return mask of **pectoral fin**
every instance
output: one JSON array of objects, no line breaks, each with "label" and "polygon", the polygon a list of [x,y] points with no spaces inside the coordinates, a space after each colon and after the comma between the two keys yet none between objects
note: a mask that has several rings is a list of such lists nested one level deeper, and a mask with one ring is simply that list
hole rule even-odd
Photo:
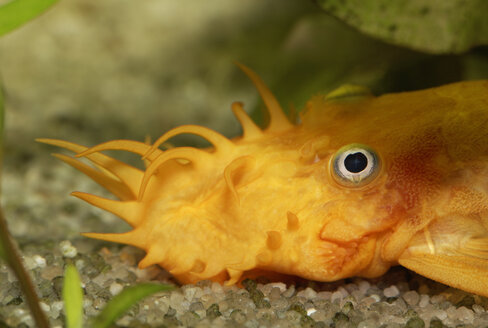
[{"label": "pectoral fin", "polygon": [[399,264],[426,277],[463,290],[488,297],[488,232],[482,219],[478,217],[451,216],[438,219],[422,230],[417,232],[410,242],[408,247],[400,256],[398,260]]},{"label": "pectoral fin", "polygon": [[400,258],[398,262],[403,266],[419,274],[447,285],[483,296],[488,297],[488,261],[465,256],[455,256],[435,254],[410,254],[407,250]]}]

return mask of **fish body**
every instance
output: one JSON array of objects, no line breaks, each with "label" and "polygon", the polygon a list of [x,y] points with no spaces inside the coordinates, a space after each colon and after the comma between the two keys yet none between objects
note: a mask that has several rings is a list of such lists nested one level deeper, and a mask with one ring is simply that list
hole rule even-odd
[{"label": "fish body", "polygon": [[[132,245],[144,249],[147,254],[139,264],[141,268],[158,263],[184,284],[206,279],[233,284],[253,272],[286,274],[319,281],[332,281],[352,276],[379,277],[392,266],[400,264],[427,277],[470,292],[488,296],[488,81],[461,82],[427,90],[384,95],[377,98],[365,92],[347,97],[349,91],[313,96],[300,116],[300,123],[292,123],[284,114],[275,98],[256,74],[242,65],[245,73],[253,80],[268,109],[271,123],[262,130],[247,116],[239,102],[231,106],[243,129],[243,136],[231,140],[203,126],[185,125],[168,131],[152,145],[128,140],[111,141],[89,148],[61,140],[45,139],[39,140],[76,152],[76,158],[58,154],[59,158],[85,173],[120,199],[113,200],[78,192],[74,195],[96,206],[118,215],[132,226],[133,230],[120,234],[84,233],[89,237]],[[178,147],[162,150],[158,147],[172,137],[184,133],[197,134],[214,145],[208,149]],[[138,153],[146,162],[148,167],[143,171],[100,153],[114,149]],[[78,161],[77,157],[87,157],[98,169]]]}]

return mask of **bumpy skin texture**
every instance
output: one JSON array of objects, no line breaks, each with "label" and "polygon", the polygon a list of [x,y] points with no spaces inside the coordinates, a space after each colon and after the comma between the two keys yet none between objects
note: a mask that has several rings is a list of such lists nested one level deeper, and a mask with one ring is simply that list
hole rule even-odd
[{"label": "bumpy skin texture", "polygon": [[[65,155],[56,156],[85,173],[117,196],[119,201],[106,199],[86,193],[74,192],[75,196],[121,217],[134,228],[122,234],[85,233],[89,237],[133,245],[146,251],[148,255],[138,264],[142,268],[158,263],[184,284],[206,279],[234,284],[247,274],[259,271],[270,275],[274,272],[321,281],[331,281],[352,276],[375,277],[382,275],[390,266],[399,264],[437,281],[488,297],[488,81],[463,82],[426,90],[375,97],[367,95],[345,97],[350,90],[312,98],[303,112],[299,124],[290,123],[273,96],[255,73],[242,67],[256,85],[269,111],[270,123],[265,130],[259,129],[247,116],[239,103],[233,104],[233,110],[243,127],[243,136],[232,140],[206,128],[190,125],[170,130],[152,145],[126,140],[111,141],[89,148],[60,140],[44,139],[40,141],[69,149],[92,161],[98,170]],[[376,178],[353,187],[341,185],[336,178],[331,160],[343,146],[355,143],[367,145],[376,152],[381,163]],[[202,136],[214,145],[211,149],[180,147],[160,151],[159,146],[173,135],[190,133]],[[138,153],[146,160],[147,168],[143,171],[99,153],[110,148]]]}]

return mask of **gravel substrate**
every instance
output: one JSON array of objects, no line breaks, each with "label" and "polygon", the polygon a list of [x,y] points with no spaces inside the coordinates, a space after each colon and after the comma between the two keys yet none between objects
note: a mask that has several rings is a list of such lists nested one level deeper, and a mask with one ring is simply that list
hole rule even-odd
[{"label": "gravel substrate", "polygon": [[[300,281],[295,284],[248,280],[244,282],[245,288],[224,287],[217,283],[203,281],[195,285],[175,286],[174,291],[161,293],[145,299],[117,321],[117,326],[128,327],[343,327],[480,327],[488,326],[487,299],[448,288],[399,268],[391,271],[379,280],[350,279],[330,284]],[[174,284],[168,274],[156,267],[140,271],[135,265],[144,253],[131,247],[113,246],[86,239],[77,239],[72,242],[65,240],[57,243],[27,244],[23,246],[25,263],[34,276],[42,301],[41,305],[48,315],[54,327],[63,327],[63,318],[61,295],[63,266],[67,263],[74,263],[81,274],[85,296],[84,305],[86,318],[95,316],[106,303],[126,286],[149,280],[165,281]],[[29,327],[34,326],[14,278],[3,265],[0,269],[0,319],[10,327]]]}]

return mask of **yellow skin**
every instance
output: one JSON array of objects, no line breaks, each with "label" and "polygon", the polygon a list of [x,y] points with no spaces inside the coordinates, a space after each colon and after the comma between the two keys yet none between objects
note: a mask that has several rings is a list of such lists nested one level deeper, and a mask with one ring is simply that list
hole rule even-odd
[{"label": "yellow skin", "polygon": [[[85,233],[89,237],[133,245],[148,252],[138,267],[160,264],[184,284],[206,279],[234,284],[247,275],[257,272],[287,274],[319,281],[332,281],[351,276],[376,277],[385,273],[390,266],[400,264],[427,277],[470,292],[488,297],[488,81],[463,82],[426,90],[373,97],[365,94],[354,96],[359,89],[351,87],[332,94],[311,98],[301,116],[301,123],[294,125],[285,116],[276,100],[256,74],[245,67],[241,67],[256,85],[268,109],[270,122],[265,131],[258,128],[244,112],[240,103],[233,103],[233,111],[243,127],[243,136],[232,140],[204,127],[188,125],[170,130],[152,145],[128,140],[110,141],[91,148],[59,140],[45,139],[40,140],[78,153],[76,157],[86,157],[96,165],[96,169],[80,162],[75,158],[58,154],[59,158],[85,173],[118,197],[119,201],[79,192],[72,193],[87,202],[118,215],[132,226],[134,230],[121,234]],[[366,175],[349,180],[338,177],[336,161],[341,162],[349,149],[357,156],[357,151],[376,154],[376,166]],[[210,141],[215,146],[208,150],[182,146],[160,151],[159,146],[171,137],[183,133],[197,134]],[[143,171],[99,153],[110,148],[138,153],[146,160],[147,168]]]}]

